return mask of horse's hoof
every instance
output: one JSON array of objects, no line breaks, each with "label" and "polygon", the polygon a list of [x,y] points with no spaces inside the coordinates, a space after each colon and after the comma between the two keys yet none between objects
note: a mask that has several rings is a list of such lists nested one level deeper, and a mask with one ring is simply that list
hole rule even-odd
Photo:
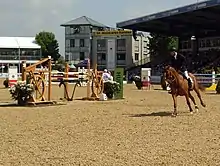
[{"label": "horse's hoof", "polygon": [[191,110],[190,114],[193,115],[193,112]]},{"label": "horse's hoof", "polygon": [[202,104],[203,107],[206,107],[206,104]]},{"label": "horse's hoof", "polygon": [[199,109],[197,108],[195,110],[197,114],[199,111]]},{"label": "horse's hoof", "polygon": [[173,113],[172,112],[171,117],[176,117],[178,115]]}]

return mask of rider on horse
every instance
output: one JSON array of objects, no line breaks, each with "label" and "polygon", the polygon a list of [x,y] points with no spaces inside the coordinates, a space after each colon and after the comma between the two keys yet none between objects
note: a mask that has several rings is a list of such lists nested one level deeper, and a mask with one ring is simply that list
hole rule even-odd
[{"label": "rider on horse", "polygon": [[190,77],[189,76],[187,69],[187,62],[185,56],[181,55],[183,54],[177,53],[176,47],[175,49],[174,47],[170,49],[170,56],[171,54],[170,63],[170,67],[171,65],[174,69],[175,67],[175,70],[180,72],[184,74],[184,75],[188,81],[188,84],[190,90],[192,87],[192,82]]}]

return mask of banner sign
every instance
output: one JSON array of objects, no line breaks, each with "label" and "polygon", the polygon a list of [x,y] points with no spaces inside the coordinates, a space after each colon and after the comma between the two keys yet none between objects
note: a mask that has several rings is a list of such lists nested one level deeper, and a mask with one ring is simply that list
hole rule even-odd
[{"label": "banner sign", "polygon": [[118,82],[120,85],[120,92],[119,90],[116,94],[115,92],[115,97],[113,98],[118,99],[123,99],[123,81],[124,69],[122,68],[116,68],[114,71],[114,81]]},{"label": "banner sign", "polygon": [[132,31],[128,30],[113,30],[111,31],[97,31],[93,33],[95,36],[110,36],[125,35],[132,35]]}]

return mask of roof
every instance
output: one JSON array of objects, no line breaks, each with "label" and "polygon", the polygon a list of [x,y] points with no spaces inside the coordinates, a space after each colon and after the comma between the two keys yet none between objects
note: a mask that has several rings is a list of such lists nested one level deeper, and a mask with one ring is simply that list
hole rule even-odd
[{"label": "roof", "polygon": [[86,16],[82,16],[82,17],[77,18],[68,22],[64,24],[61,24],[61,26],[77,25],[87,25],[97,27],[104,27],[102,28],[109,27],[92,19]]},{"label": "roof", "polygon": [[41,47],[37,44],[35,42],[35,37],[0,37],[0,48],[27,48],[40,49]]},{"label": "roof", "polygon": [[145,16],[125,21],[117,23],[117,27],[120,28],[136,30],[148,32],[154,32],[163,34],[174,35],[178,36],[203,35],[208,32],[209,33],[220,33],[218,30],[220,26],[218,23],[220,20],[220,0],[211,0],[209,1],[205,1],[170,10],[165,11],[158,13]]}]

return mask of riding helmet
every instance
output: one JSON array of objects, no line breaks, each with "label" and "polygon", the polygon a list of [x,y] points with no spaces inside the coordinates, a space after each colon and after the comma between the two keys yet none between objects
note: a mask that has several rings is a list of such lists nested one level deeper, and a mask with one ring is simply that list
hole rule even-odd
[{"label": "riding helmet", "polygon": [[173,46],[170,50],[172,53],[172,51],[176,51],[178,50],[174,47]]}]

